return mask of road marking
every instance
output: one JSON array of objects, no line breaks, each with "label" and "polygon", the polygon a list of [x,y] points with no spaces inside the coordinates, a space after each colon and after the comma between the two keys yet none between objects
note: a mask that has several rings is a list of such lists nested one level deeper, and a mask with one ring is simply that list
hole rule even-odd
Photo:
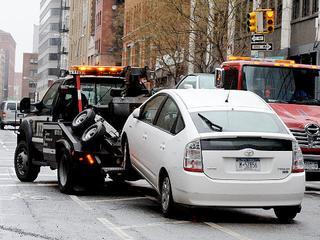
[{"label": "road marking", "polygon": [[238,240],[251,240],[251,239],[241,235],[240,234],[229,229],[221,226],[217,224],[209,222],[203,222],[207,225],[213,228],[223,232],[233,237]]},{"label": "road marking", "polygon": [[127,229],[138,228],[154,227],[170,224],[181,224],[192,223],[189,221],[167,221],[165,222],[158,222],[145,224],[139,225],[124,226],[120,227],[119,228],[123,230]]},{"label": "road marking", "polygon": [[101,223],[114,233],[123,240],[132,240],[133,238],[126,233],[120,228],[122,227],[119,227],[112,223],[108,220],[105,218],[97,218]]},{"label": "road marking", "polygon": [[88,204],[81,200],[76,196],[74,195],[70,195],[70,198],[85,210],[89,211],[93,209],[88,205]]},{"label": "road marking", "polygon": [[86,200],[81,202],[93,203],[106,202],[112,202],[125,201],[129,201],[143,199],[148,199],[148,197],[132,197],[130,198],[120,198],[106,199],[90,200]]},{"label": "road marking", "polygon": [[41,183],[37,184],[25,184],[19,183],[17,184],[0,184],[0,188],[5,187],[54,187],[59,185],[57,184],[45,184],[43,183],[39,184]]}]

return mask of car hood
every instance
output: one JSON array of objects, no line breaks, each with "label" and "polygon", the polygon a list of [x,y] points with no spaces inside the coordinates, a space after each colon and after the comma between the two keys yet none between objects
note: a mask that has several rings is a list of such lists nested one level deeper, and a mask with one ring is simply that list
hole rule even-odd
[{"label": "car hood", "polygon": [[315,123],[319,125],[320,125],[320,106],[313,106],[307,105],[293,104],[271,103],[270,105],[276,113],[277,113],[287,126],[289,128],[295,128],[299,129],[304,128],[306,124],[311,123]]}]

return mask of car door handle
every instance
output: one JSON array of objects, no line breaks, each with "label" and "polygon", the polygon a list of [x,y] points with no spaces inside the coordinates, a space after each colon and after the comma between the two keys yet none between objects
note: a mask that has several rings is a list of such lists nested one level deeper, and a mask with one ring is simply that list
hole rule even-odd
[{"label": "car door handle", "polygon": [[165,144],[161,144],[160,147],[161,150],[165,150]]},{"label": "car door handle", "polygon": [[145,134],[142,136],[143,140],[147,140],[147,135]]}]

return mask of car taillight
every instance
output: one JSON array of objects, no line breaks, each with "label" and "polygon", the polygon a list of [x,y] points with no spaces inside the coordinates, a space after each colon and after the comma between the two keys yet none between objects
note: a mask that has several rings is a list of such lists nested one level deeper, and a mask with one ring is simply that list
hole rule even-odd
[{"label": "car taillight", "polygon": [[202,156],[201,149],[201,145],[199,140],[191,142],[186,146],[185,150],[184,163],[184,169],[185,171],[194,172],[203,172]]},{"label": "car taillight", "polygon": [[299,173],[304,172],[304,164],[303,155],[298,143],[295,140],[292,144],[292,163],[293,163],[292,168],[292,173]]},{"label": "car taillight", "polygon": [[6,113],[4,111],[2,114],[2,118],[6,118]]}]

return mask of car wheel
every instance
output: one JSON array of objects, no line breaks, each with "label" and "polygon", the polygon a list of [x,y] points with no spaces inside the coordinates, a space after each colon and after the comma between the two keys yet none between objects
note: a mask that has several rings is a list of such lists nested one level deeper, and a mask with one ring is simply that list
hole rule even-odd
[{"label": "car wheel", "polygon": [[93,124],[94,124],[94,121],[96,114],[93,109],[85,109],[85,110],[81,112],[76,116],[72,122],[72,130],[76,133],[80,133]]},{"label": "car wheel", "polygon": [[28,144],[24,141],[20,141],[17,146],[15,152],[14,160],[14,164],[16,175],[20,181],[25,182],[33,182],[37,177],[39,173],[40,169],[40,167],[32,164]]},{"label": "car wheel", "polygon": [[274,208],[274,210],[275,214],[281,223],[288,223],[292,222],[292,221],[301,210],[301,206],[292,206],[290,207],[280,207]]},{"label": "car wheel", "polygon": [[174,203],[172,195],[171,184],[168,175],[165,175],[162,180],[161,185],[161,206],[164,217],[172,217],[174,213]]},{"label": "car wheel", "polygon": [[58,172],[57,170],[58,178],[58,182],[59,188],[62,193],[66,193],[68,194],[73,192],[74,184],[75,181],[73,171],[72,173],[71,159],[70,155],[66,149],[62,149],[59,156],[58,163]]},{"label": "car wheel", "polygon": [[0,123],[0,129],[3,130],[4,130],[5,125],[2,123]]},{"label": "car wheel", "polygon": [[94,144],[103,137],[106,131],[105,132],[105,128],[101,122],[99,122],[92,125],[86,130],[85,131],[82,136],[81,139],[82,144],[86,146],[90,146]]}]

